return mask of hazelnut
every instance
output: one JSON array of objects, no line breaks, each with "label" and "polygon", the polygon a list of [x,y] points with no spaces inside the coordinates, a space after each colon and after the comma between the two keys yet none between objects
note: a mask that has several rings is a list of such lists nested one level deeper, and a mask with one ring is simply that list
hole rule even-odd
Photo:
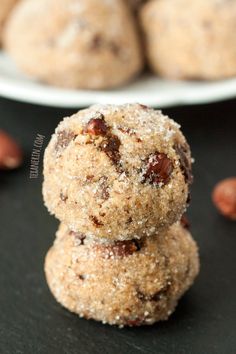
[{"label": "hazelnut", "polygon": [[108,129],[105,122],[104,117],[102,114],[99,118],[94,118],[89,121],[86,126],[84,130],[84,133],[97,136],[105,136],[107,132]]},{"label": "hazelnut", "polygon": [[2,130],[0,130],[0,169],[4,169],[5,170],[18,168],[21,164],[22,163],[23,155],[22,151],[19,145],[6,133]]},{"label": "hazelnut", "polygon": [[233,220],[236,220],[236,177],[232,177],[224,180],[217,184],[215,188],[214,189],[212,196],[213,201],[218,210],[225,216]]}]

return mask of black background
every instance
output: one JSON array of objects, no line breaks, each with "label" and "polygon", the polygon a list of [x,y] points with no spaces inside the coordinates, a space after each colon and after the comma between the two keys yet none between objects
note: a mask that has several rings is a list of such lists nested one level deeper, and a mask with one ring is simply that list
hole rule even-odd
[{"label": "black background", "polygon": [[73,111],[46,108],[0,99],[0,128],[5,129],[19,140],[25,151],[25,164],[20,170],[12,172],[0,172],[0,353],[55,353],[59,354],[88,353],[130,354],[130,353],[223,354],[236,353],[236,222],[228,221],[218,214],[211,202],[211,192],[216,182],[225,177],[236,175],[236,101],[231,101],[209,105],[182,107],[163,110],[181,124],[191,146],[196,162],[194,167],[195,181],[192,193],[192,202],[189,212],[193,234],[199,245],[201,258],[201,272],[194,286],[184,297],[169,321],[148,327],[120,329],[81,319],[65,310],[57,304],[49,292],[44,277],[43,266],[45,254],[53,241],[58,222],[50,216],[43,204],[41,194],[41,176],[36,180],[29,180],[29,163],[34,141],[37,134],[45,135],[45,147],[56,126],[63,116],[71,114]]}]

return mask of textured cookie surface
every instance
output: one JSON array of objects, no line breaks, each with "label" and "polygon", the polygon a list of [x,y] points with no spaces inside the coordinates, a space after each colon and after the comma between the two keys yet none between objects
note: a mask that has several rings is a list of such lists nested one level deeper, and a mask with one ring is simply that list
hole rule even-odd
[{"label": "textured cookie surface", "polygon": [[18,0],[1,0],[0,3],[0,43],[2,39],[2,35],[3,27],[11,11]]},{"label": "textured cookie surface", "polygon": [[84,88],[99,89],[122,85],[137,75],[142,67],[142,59],[139,41],[133,16],[128,5],[121,0],[42,0],[38,1],[32,0],[23,0],[18,6],[7,27],[4,40],[6,49],[23,71],[38,79],[55,85],[76,88]]},{"label": "textured cookie surface", "polygon": [[137,10],[146,2],[148,1],[146,0],[128,0],[128,2],[130,5],[132,9]]},{"label": "textured cookie surface", "polygon": [[141,11],[141,19],[146,41],[146,45],[149,61],[151,66],[156,73],[166,77],[174,78],[199,79],[220,79],[236,75],[236,43],[235,39],[236,27],[236,1],[220,0],[153,0],[144,5]]},{"label": "textured cookie surface", "polygon": [[51,213],[73,230],[82,232],[89,236],[118,240],[146,237],[154,234],[178,220],[185,210],[191,181],[191,164],[190,151],[185,139],[176,123],[161,113],[138,104],[128,105],[121,106],[105,105],[97,105],[64,119],[59,125],[46,150],[44,161],[44,177],[43,192],[45,203]]},{"label": "textured cookie surface", "polygon": [[85,318],[98,320],[104,323],[133,326],[144,325],[149,325],[157,321],[167,319],[174,310],[178,300],[191,285],[199,270],[199,263],[197,247],[188,231],[182,228],[179,224],[175,224],[166,232],[156,237],[147,238],[141,241],[134,240],[130,241],[118,241],[113,244],[97,244],[86,240],[85,236],[67,231],[67,226],[61,225],[54,245],[49,251],[46,258],[45,269],[48,284],[57,301],[71,311]]}]

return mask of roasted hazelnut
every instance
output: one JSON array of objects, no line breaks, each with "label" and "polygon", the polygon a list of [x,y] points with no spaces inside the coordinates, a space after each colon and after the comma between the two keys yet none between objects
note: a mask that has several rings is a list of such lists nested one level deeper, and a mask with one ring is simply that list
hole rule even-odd
[{"label": "roasted hazelnut", "polygon": [[230,218],[228,219],[236,220],[236,177],[231,177],[233,178],[229,178],[222,181],[217,184],[213,191],[212,198],[214,203],[216,207],[220,212],[222,214],[226,217]]}]

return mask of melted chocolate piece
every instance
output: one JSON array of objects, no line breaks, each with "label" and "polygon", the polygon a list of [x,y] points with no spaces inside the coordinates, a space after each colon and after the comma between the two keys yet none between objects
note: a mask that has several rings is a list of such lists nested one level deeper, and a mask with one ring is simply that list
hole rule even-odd
[{"label": "melted chocolate piece", "polygon": [[157,152],[154,154],[149,156],[147,160],[146,161],[146,171],[143,175],[143,179],[142,182],[148,182],[151,184],[157,184],[161,183],[166,184],[169,182],[170,177],[173,170],[173,165],[172,161],[168,158],[166,154]]},{"label": "melted chocolate piece", "polygon": [[191,164],[188,157],[188,148],[187,144],[183,145],[179,144],[175,144],[174,149],[175,149],[177,154],[179,155],[180,163],[181,170],[183,171],[186,183],[191,184],[192,184],[193,180],[192,169]]},{"label": "melted chocolate piece", "polygon": [[86,181],[91,182],[94,178],[96,176],[92,175],[87,175],[86,177]]},{"label": "melted chocolate piece", "polygon": [[101,115],[97,118],[94,118],[89,121],[83,131],[84,134],[89,134],[93,136],[103,136],[104,140],[100,143],[99,148],[100,150],[104,152],[115,165],[119,165],[118,164],[120,160],[120,155],[119,150],[121,143],[118,137],[115,135],[111,133],[111,129],[106,124],[105,119],[103,114],[99,114]]},{"label": "melted chocolate piece", "polygon": [[102,257],[108,259],[115,257],[118,257],[123,258],[131,255],[136,252],[140,251],[142,246],[140,241],[134,240],[129,240],[127,241],[117,241],[113,243],[115,244],[105,245],[97,245],[98,250],[102,253]]},{"label": "melted chocolate piece", "polygon": [[108,135],[106,139],[101,143],[100,148],[108,157],[115,165],[119,165],[118,164],[120,160],[120,155],[119,150],[121,143],[119,139],[116,135],[111,134],[109,135]]},{"label": "melted chocolate piece", "polygon": [[132,217],[129,217],[126,223],[129,224],[131,224],[133,221]]},{"label": "melted chocolate piece", "polygon": [[103,224],[101,221],[100,222],[96,216],[90,215],[92,216],[89,216],[90,219],[93,223],[96,228],[98,228],[104,225]]}]

